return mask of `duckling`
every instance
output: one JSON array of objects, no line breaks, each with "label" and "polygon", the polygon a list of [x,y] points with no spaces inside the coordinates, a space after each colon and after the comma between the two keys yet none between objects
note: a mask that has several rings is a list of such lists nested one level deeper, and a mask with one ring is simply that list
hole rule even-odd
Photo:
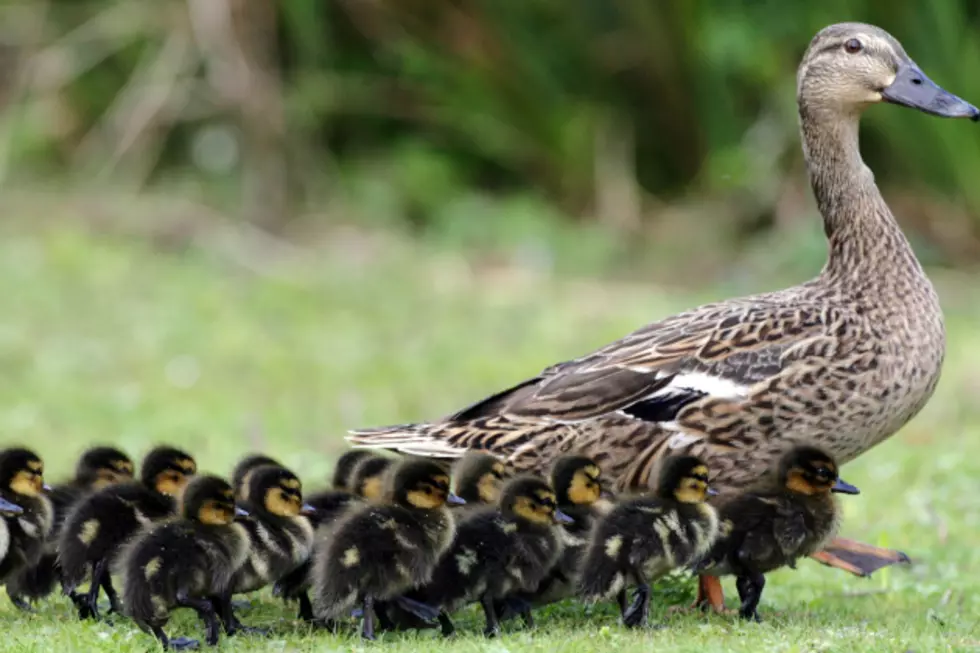
[{"label": "duckling", "polygon": [[[99,618],[97,600],[101,586],[109,597],[112,612],[119,612],[120,606],[109,572],[110,561],[125,542],[143,526],[176,514],[177,506],[174,497],[179,496],[190,477],[196,473],[196,463],[190,455],[178,449],[164,446],[151,450],[143,459],[139,481],[108,486],[83,498],[68,514],[58,540],[58,551],[62,572],[63,590],[77,606],[80,618]],[[91,571],[90,590],[83,596],[75,591]]]},{"label": "duckling", "polygon": [[236,507],[233,487],[229,483],[215,476],[203,475],[190,480],[181,498],[180,517],[147,527],[123,547],[114,568],[123,578],[122,598],[124,612],[135,620],[140,628],[153,634],[165,647],[178,650],[196,648],[198,641],[187,638],[169,638],[164,631],[174,608],[185,607],[195,610],[205,623],[207,645],[216,645],[220,636],[218,611],[211,597],[225,594],[237,571],[246,563],[249,553],[249,537],[244,526],[234,520],[245,511]]},{"label": "duckling", "polygon": [[454,520],[447,506],[463,502],[450,492],[450,475],[435,461],[406,459],[396,464],[388,477],[384,504],[371,504],[351,509],[341,521],[328,529],[320,529],[323,536],[316,544],[312,571],[315,613],[318,618],[328,622],[348,613],[359,602],[363,608],[362,638],[374,639],[375,604],[400,596],[407,590],[428,583],[439,558],[453,540]]},{"label": "duckling", "polygon": [[501,489],[506,480],[510,475],[504,463],[496,457],[481,451],[470,451],[465,454],[455,463],[452,473],[454,481],[456,495],[467,502],[456,510],[472,511],[487,505],[495,506],[499,500]]},{"label": "duckling", "polygon": [[23,610],[30,610],[30,602],[35,602],[51,594],[57,585],[60,572],[57,553],[57,540],[64,521],[71,507],[84,496],[108,485],[131,480],[134,472],[133,462],[125,453],[114,447],[106,446],[96,446],[85,451],[76,463],[74,479],[54,486],[46,494],[52,505],[53,511],[52,527],[45,542],[43,554],[36,564],[25,568],[7,581],[7,592],[12,604]]},{"label": "duckling", "polygon": [[8,578],[14,577],[24,569],[35,565],[42,555],[45,541],[51,529],[53,518],[53,511],[50,501],[45,495],[47,488],[43,479],[43,462],[39,456],[29,449],[16,447],[0,451],[0,511],[3,515],[4,528],[0,535],[0,549],[4,549],[0,564],[0,582],[5,584]]},{"label": "duckling", "polygon": [[[663,461],[654,494],[631,497],[617,504],[595,523],[590,542],[583,559],[578,588],[582,598],[591,603],[613,596],[617,597],[624,625],[631,628],[646,624],[649,609],[650,582],[677,568],[689,565],[700,559],[714,543],[718,530],[718,517],[715,509],[705,502],[706,497],[714,494],[708,483],[708,468],[699,458],[691,456],[671,456]],[[638,586],[632,605],[626,605],[626,583],[631,580]]]},{"label": "duckling", "polygon": [[301,481],[293,472],[278,466],[263,466],[252,470],[249,475],[247,492],[250,499],[248,506],[249,516],[238,519],[246,531],[250,542],[248,559],[236,574],[228,589],[228,595],[222,598],[220,610],[226,632],[231,635],[237,632],[263,632],[258,629],[243,626],[233,614],[230,595],[251,592],[278,581],[308,561],[312,551],[314,531],[310,521],[304,516],[313,512],[313,508],[303,503]]},{"label": "duckling", "polygon": [[394,459],[385,456],[374,455],[361,459],[354,467],[350,476],[351,491],[369,502],[379,502],[383,499],[386,485],[385,476],[394,464]]},{"label": "duckling", "polygon": [[351,449],[341,455],[336,464],[331,481],[331,487],[335,490],[340,490],[353,491],[353,486],[351,482],[354,469],[361,462],[370,457],[378,457],[378,455],[366,449]]},{"label": "duckling", "polygon": [[511,480],[504,486],[497,506],[483,508],[464,517],[459,523],[450,549],[441,559],[429,583],[407,596],[412,600],[439,610],[438,618],[445,636],[453,635],[455,628],[448,615],[469,603],[478,601],[483,609],[486,621],[484,634],[491,638],[500,632],[495,602],[519,591],[533,592],[559,559],[562,548],[562,541],[557,524],[571,523],[571,518],[558,509],[556,494],[545,480],[530,476],[521,476]]},{"label": "duckling", "polygon": [[839,478],[837,464],[831,455],[819,448],[804,445],[793,447],[783,454],[769,478],[758,488],[734,496],[718,507],[722,533],[706,557],[695,566],[698,573],[714,576],[735,575],[737,588],[741,602],[739,613],[743,619],[761,621],[757,610],[765,583],[765,574],[785,566],[795,568],[796,560],[817,551],[836,534],[840,517],[839,507],[832,493],[859,494],[856,487]]},{"label": "duckling", "polygon": [[241,503],[248,502],[247,490],[249,477],[252,471],[263,466],[270,466],[281,467],[282,465],[276,460],[263,454],[252,453],[242,458],[234,467],[231,476],[231,482],[236,494],[236,500]]}]

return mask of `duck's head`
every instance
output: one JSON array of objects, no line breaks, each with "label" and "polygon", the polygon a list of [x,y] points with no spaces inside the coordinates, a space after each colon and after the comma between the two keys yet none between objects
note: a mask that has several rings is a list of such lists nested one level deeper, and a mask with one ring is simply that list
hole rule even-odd
[{"label": "duck's head", "polygon": [[252,470],[249,476],[247,495],[255,499],[250,503],[256,509],[280,517],[292,517],[313,512],[313,508],[303,504],[302,485],[300,480],[293,472],[278,465],[264,466]]},{"label": "duck's head", "polygon": [[353,471],[360,462],[375,455],[377,455],[366,449],[350,449],[339,458],[336,464],[331,482],[332,487],[336,490],[340,490],[352,492],[355,490],[351,484]]},{"label": "duck's head", "polygon": [[413,460],[409,459],[401,462],[393,467],[388,478],[388,498],[392,503],[413,509],[430,510],[439,509],[446,505],[464,504],[466,502],[450,492],[450,477],[446,469],[435,461],[427,460]]},{"label": "duck's head", "polygon": [[384,479],[395,461],[391,458],[376,455],[372,456],[361,460],[355,467],[351,475],[350,481],[353,493],[369,501],[375,502],[383,500],[386,484]]},{"label": "duck's head", "polygon": [[850,494],[859,494],[859,489],[839,478],[837,465],[833,457],[823,450],[811,446],[804,445],[791,448],[781,457],[778,468],[778,480],[781,486],[792,492],[809,496],[836,492]]},{"label": "duck's head", "polygon": [[263,454],[249,454],[240,460],[233,469],[231,478],[231,482],[237,498],[240,501],[247,501],[249,496],[249,479],[252,472],[256,469],[263,466],[270,466],[281,467],[281,464],[276,460]]},{"label": "duck's head", "polygon": [[75,474],[76,480],[93,489],[100,489],[109,485],[130,481],[134,478],[134,464],[127,454],[114,447],[106,446],[98,446],[86,450],[79,459],[76,465]]},{"label": "duck's head", "polygon": [[556,492],[559,505],[569,505],[590,506],[597,502],[603,494],[603,487],[601,479],[601,469],[591,458],[583,456],[563,456],[556,461],[551,474],[551,483]]},{"label": "duck's head", "polygon": [[572,518],[562,512],[558,507],[556,494],[549,484],[542,479],[532,476],[522,476],[509,481],[502,490],[499,505],[501,512],[535,524],[542,525],[573,523]]},{"label": "duck's head", "polygon": [[236,506],[233,488],[229,483],[220,477],[209,475],[200,475],[189,481],[181,497],[181,513],[184,518],[208,525],[217,526],[230,524],[238,516],[246,513]]},{"label": "duck's head", "polygon": [[[44,464],[41,458],[31,450],[17,447],[4,450],[0,453],[0,491],[7,492],[14,496],[34,498],[41,496],[46,488],[43,477]],[[8,508],[7,512],[15,512],[18,507],[14,504],[13,508]],[[0,506],[0,512],[4,508]]]},{"label": "duck's head", "polygon": [[493,455],[479,451],[470,451],[460,458],[454,467],[453,471],[456,493],[468,503],[496,504],[499,498],[502,485],[510,475],[505,464]]},{"label": "duck's head", "polygon": [[926,76],[895,38],[877,26],[859,23],[842,23],[829,26],[818,32],[811,42],[798,72],[798,95],[801,111],[842,116],[855,116],[872,104],[887,102],[913,108],[938,116],[980,120],[980,110],[962,99],[942,89]]},{"label": "duck's head", "polygon": [[673,500],[683,503],[700,503],[716,493],[709,485],[709,470],[706,464],[696,456],[679,455],[666,458],[662,463],[658,479],[657,495],[664,499]]},{"label": "duck's head", "polygon": [[175,497],[180,495],[190,479],[197,473],[196,461],[184,451],[168,446],[162,446],[153,449],[144,457],[141,467],[141,480],[144,485],[162,494]]}]

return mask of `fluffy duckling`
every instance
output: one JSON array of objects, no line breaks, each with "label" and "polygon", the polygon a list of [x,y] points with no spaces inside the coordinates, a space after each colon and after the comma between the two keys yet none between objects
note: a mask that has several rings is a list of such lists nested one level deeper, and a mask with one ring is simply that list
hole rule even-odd
[{"label": "fluffy duckling", "polygon": [[400,462],[390,471],[384,504],[370,504],[350,510],[340,522],[325,530],[315,549],[312,574],[316,617],[328,622],[349,614],[356,604],[362,604],[364,618],[362,637],[374,640],[375,604],[400,596],[411,588],[423,585],[429,581],[439,558],[453,540],[454,520],[447,506],[463,501],[450,492],[450,475],[436,461],[407,459]]},{"label": "fluffy duckling", "polygon": [[6,583],[8,578],[13,578],[23,570],[36,564],[43,553],[44,544],[52,526],[53,510],[50,502],[45,493],[46,488],[43,478],[43,462],[37,454],[27,448],[9,448],[0,452],[0,511],[3,515],[4,528],[0,533],[0,548],[3,552],[0,562],[0,583]]},{"label": "fluffy duckling", "polygon": [[355,489],[351,483],[354,470],[359,463],[371,457],[376,457],[378,455],[366,449],[350,449],[341,456],[337,461],[331,481],[331,487],[335,490],[343,490],[351,492]]},{"label": "fluffy duckling", "polygon": [[444,635],[450,636],[455,629],[448,615],[469,603],[478,601],[482,605],[486,620],[485,635],[492,637],[500,632],[495,602],[520,591],[533,592],[559,559],[563,545],[558,524],[570,523],[571,519],[558,509],[556,495],[546,481],[535,477],[521,476],[510,481],[503,487],[497,507],[487,507],[466,516],[458,524],[452,545],[437,566],[431,581],[418,591],[410,594],[409,598],[434,608],[440,608],[439,619]]},{"label": "fluffy duckling", "polygon": [[220,636],[218,611],[211,597],[225,594],[236,573],[245,563],[249,554],[249,538],[244,526],[234,519],[244,511],[236,507],[233,486],[218,477],[206,475],[194,478],[183,493],[179,517],[149,527],[124,546],[115,567],[123,578],[123,609],[145,631],[151,632],[167,649],[196,649],[198,641],[187,638],[170,639],[164,631],[174,608],[184,607],[194,609],[205,623],[207,644],[216,645]]},{"label": "fluffy duckling", "polygon": [[467,502],[458,509],[469,511],[488,505],[495,506],[499,500],[502,486],[510,475],[504,463],[496,457],[485,452],[473,450],[466,453],[455,464],[452,472],[455,488],[455,494]]},{"label": "fluffy duckling", "polygon": [[57,541],[63,523],[72,506],[86,495],[109,485],[132,480],[134,472],[133,462],[125,453],[114,447],[98,446],[86,450],[76,463],[74,478],[67,482],[55,485],[46,493],[53,507],[53,524],[45,543],[43,554],[35,565],[25,568],[7,581],[7,592],[13,604],[23,610],[30,610],[30,602],[35,602],[51,594],[58,584],[60,569],[58,564]]},{"label": "fluffy duckling", "polygon": [[[715,509],[705,502],[706,497],[715,493],[709,488],[708,467],[699,459],[692,456],[673,456],[663,460],[654,494],[636,496],[618,503],[605,515],[596,522],[591,539],[583,560],[579,583],[580,594],[588,603],[616,596],[620,606],[624,625],[631,627],[645,625],[649,609],[650,582],[677,568],[687,566],[700,559],[714,543],[718,530],[718,517]],[[630,580],[637,585],[637,591],[632,605],[626,605],[626,585]]]},{"label": "fluffy duckling", "polygon": [[252,470],[248,479],[248,516],[238,519],[246,531],[250,542],[248,558],[236,574],[228,589],[228,596],[222,598],[221,613],[226,632],[230,635],[240,631],[261,633],[258,629],[243,626],[232,612],[230,595],[251,592],[278,581],[308,562],[312,551],[314,531],[310,521],[304,516],[313,512],[313,508],[303,503],[301,482],[293,472],[278,466],[264,466]]},{"label": "fluffy duckling", "polygon": [[277,460],[263,454],[252,453],[242,458],[234,467],[231,476],[231,483],[236,494],[237,501],[241,503],[247,503],[248,499],[248,483],[249,477],[252,471],[260,467],[266,466],[283,467]]},{"label": "fluffy duckling", "polygon": [[384,497],[386,485],[385,477],[395,462],[393,458],[375,455],[361,459],[353,468],[350,478],[351,491],[369,502],[381,502]]},{"label": "fluffy duckling", "polygon": [[[141,466],[140,481],[109,486],[87,496],[75,505],[66,519],[58,541],[58,551],[62,572],[63,589],[78,607],[80,618],[99,618],[97,600],[101,586],[109,597],[112,611],[119,612],[120,606],[111,579],[109,566],[112,558],[124,543],[144,525],[175,515],[178,507],[175,500],[197,469],[194,459],[184,451],[166,446],[153,449],[144,458]],[[90,589],[84,597],[74,591],[85,579],[91,571]]]},{"label": "fluffy duckling", "polygon": [[832,493],[859,494],[858,489],[839,478],[836,461],[823,450],[810,446],[796,446],[783,455],[765,485],[755,490],[736,495],[719,506],[721,535],[708,554],[696,567],[697,572],[713,576],[734,575],[741,603],[739,614],[744,619],[760,621],[757,610],[765,583],[765,574],[785,566],[795,568],[796,560],[819,550],[837,531],[840,512]]}]

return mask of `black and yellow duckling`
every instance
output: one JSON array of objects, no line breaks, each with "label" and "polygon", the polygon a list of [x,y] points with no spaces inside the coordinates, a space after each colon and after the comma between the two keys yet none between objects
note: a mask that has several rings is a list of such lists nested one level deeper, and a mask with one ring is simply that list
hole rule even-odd
[{"label": "black and yellow duckling", "polygon": [[249,477],[252,471],[260,467],[269,466],[282,467],[281,463],[275,459],[263,454],[253,453],[245,456],[234,466],[231,476],[231,483],[236,495],[236,499],[240,502],[248,502],[248,497],[247,493]]},{"label": "black and yellow duckling", "polygon": [[[533,592],[561,557],[562,544],[559,525],[572,520],[558,509],[555,491],[541,478],[524,476],[512,479],[503,487],[497,507],[488,507],[467,515],[458,523],[452,545],[437,566],[430,582],[407,596],[412,600],[440,610],[438,618],[444,635],[449,636],[456,630],[448,614],[472,602],[480,602],[486,618],[485,635],[493,637],[500,631],[495,602],[518,592]],[[530,612],[526,611],[528,626]]]},{"label": "black and yellow duckling", "polygon": [[205,623],[207,644],[216,645],[220,636],[219,610],[212,597],[225,595],[237,571],[245,564],[249,554],[249,538],[244,526],[234,520],[244,511],[236,506],[233,488],[229,483],[215,476],[203,475],[191,480],[182,496],[179,517],[150,526],[124,546],[114,567],[123,578],[123,609],[143,630],[151,632],[166,648],[179,649],[197,648],[197,640],[186,638],[171,639],[164,631],[174,608],[184,607],[194,609]]},{"label": "black and yellow duckling", "polygon": [[[649,609],[650,582],[678,568],[691,565],[707,553],[717,537],[718,517],[715,509],[705,502],[706,497],[714,492],[709,488],[708,468],[699,458],[691,456],[672,456],[663,461],[654,493],[622,500],[595,523],[589,545],[583,558],[578,591],[587,602],[616,597],[619,603],[624,625],[631,627],[645,625]],[[626,585],[631,581],[638,587],[632,606],[626,604]]]},{"label": "black and yellow duckling", "polygon": [[765,574],[785,566],[795,568],[796,560],[817,551],[836,534],[841,512],[832,493],[859,494],[857,488],[839,478],[836,461],[823,450],[810,446],[796,446],[784,453],[766,484],[757,489],[736,495],[719,506],[720,536],[708,554],[695,567],[698,573],[714,576],[734,575],[741,603],[739,614],[744,619],[760,621],[757,610],[765,583]]},{"label": "black and yellow duckling", "polygon": [[134,473],[133,462],[125,453],[114,447],[98,446],[86,450],[77,461],[74,476],[70,481],[54,485],[46,494],[53,508],[52,527],[46,540],[43,554],[35,565],[25,568],[7,581],[7,592],[13,604],[22,610],[30,610],[30,604],[50,595],[58,585],[60,570],[58,563],[57,540],[66,517],[72,506],[86,495],[109,485],[132,480]]},{"label": "black and yellow duckling", "polygon": [[372,455],[358,460],[351,473],[350,478],[351,492],[370,502],[380,502],[384,497],[386,486],[386,475],[391,469],[395,462],[393,458],[377,455]]},{"label": "black and yellow duckling", "polygon": [[261,632],[260,629],[243,626],[233,614],[230,595],[251,592],[277,582],[309,561],[313,544],[314,528],[305,516],[313,513],[313,508],[303,503],[301,480],[293,473],[279,466],[263,466],[252,470],[249,475],[247,493],[250,498],[246,508],[249,515],[238,519],[249,536],[249,552],[246,562],[237,572],[219,606],[226,632],[231,635],[237,632]]},{"label": "black and yellow duckling", "polygon": [[47,489],[43,479],[43,462],[39,456],[29,449],[16,447],[0,451],[0,511],[3,515],[4,528],[0,535],[0,549],[4,550],[0,565],[0,583],[6,584],[8,578],[14,578],[23,570],[37,564],[43,553],[46,540],[52,526],[53,510],[50,502],[45,493]]},{"label": "black and yellow duckling", "polygon": [[364,617],[362,637],[374,640],[375,603],[399,597],[409,589],[427,584],[440,557],[453,541],[454,519],[447,506],[463,501],[450,492],[450,477],[443,466],[434,461],[406,459],[397,463],[388,476],[384,503],[352,508],[339,522],[324,531],[315,548],[312,576],[316,617],[328,623],[339,617],[349,615],[354,605],[362,604]]},{"label": "black and yellow duckling", "polygon": [[364,460],[371,457],[376,457],[379,455],[366,449],[350,449],[340,456],[335,466],[331,481],[331,487],[335,490],[344,490],[352,492],[354,489],[352,483],[353,473],[357,465]]},{"label": "black and yellow duckling", "polygon": [[[197,468],[194,458],[180,449],[164,446],[151,450],[142,461],[139,482],[123,483],[106,487],[85,497],[74,506],[65,521],[58,542],[58,551],[64,591],[78,607],[80,618],[99,618],[97,601],[100,589],[104,589],[109,598],[112,612],[119,612],[118,598],[112,584],[109,564],[123,543],[146,524],[175,515],[178,506],[175,500]],[[90,573],[90,589],[83,597],[75,591]]]},{"label": "black and yellow duckling", "polygon": [[503,461],[493,455],[480,451],[470,451],[463,455],[453,466],[452,473],[456,495],[467,502],[457,509],[468,512],[488,505],[493,506],[497,505],[503,485],[511,475]]}]

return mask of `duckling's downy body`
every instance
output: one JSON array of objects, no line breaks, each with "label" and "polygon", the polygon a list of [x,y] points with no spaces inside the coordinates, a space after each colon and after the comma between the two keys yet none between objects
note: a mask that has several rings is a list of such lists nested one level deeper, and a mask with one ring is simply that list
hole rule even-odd
[{"label": "duckling's downy body", "polygon": [[[176,514],[177,505],[174,497],[178,496],[191,476],[196,473],[196,463],[186,452],[170,447],[157,447],[144,457],[140,472],[140,482],[124,483],[106,487],[85,497],[72,509],[65,522],[58,543],[58,549],[64,590],[76,603],[81,618],[99,618],[97,602],[100,587],[106,591],[114,611],[119,611],[118,598],[111,581],[110,564],[122,545],[142,527]],[[74,590],[90,575],[90,589],[85,597],[78,595]]]},{"label": "duckling's downy body", "polygon": [[[702,557],[714,543],[718,530],[718,519],[715,509],[704,502],[708,492],[708,469],[700,459],[690,456],[676,456],[665,460],[659,475],[659,485],[655,493],[622,500],[596,523],[583,563],[579,584],[581,597],[590,602],[616,597],[619,603],[624,625],[635,627],[646,624],[649,605],[650,582],[678,568],[688,566]],[[637,585],[637,597],[631,606],[626,606],[626,587],[631,581]]]},{"label": "duckling's downy body", "polygon": [[58,585],[60,570],[58,563],[57,541],[69,510],[85,496],[106,486],[131,480],[134,473],[133,462],[125,453],[116,448],[107,446],[97,446],[84,451],[76,464],[75,475],[71,481],[53,486],[46,494],[51,503],[53,511],[52,525],[44,546],[44,552],[36,564],[25,568],[7,581],[7,592],[11,600],[19,609],[30,609],[29,602],[39,600],[51,594]]},{"label": "duckling's downy body", "polygon": [[14,578],[24,570],[37,564],[43,552],[46,539],[52,526],[53,510],[50,502],[44,493],[43,460],[31,450],[17,447],[0,451],[0,517],[4,523],[0,533],[0,583],[5,584],[9,578]]},{"label": "duckling's downy body", "polygon": [[189,483],[182,498],[181,517],[148,527],[124,547],[116,565],[123,578],[123,610],[143,629],[152,633],[166,647],[177,649],[196,648],[198,641],[185,638],[170,639],[164,631],[174,608],[185,607],[195,610],[206,624],[206,640],[209,645],[216,645],[220,635],[218,609],[210,597],[225,595],[235,574],[247,560],[249,551],[249,538],[242,525],[234,521],[237,512],[233,488],[225,481],[215,476],[199,476]]},{"label": "duckling's downy body", "polygon": [[822,450],[807,446],[798,446],[791,449],[784,455],[768,484],[761,488],[732,497],[720,506],[719,513],[722,534],[708,554],[696,567],[699,571],[713,576],[734,575],[741,601],[740,616],[759,621],[757,608],[765,582],[765,574],[785,566],[795,567],[796,560],[820,549],[837,531],[840,513],[832,492],[857,493],[857,489],[839,479],[836,462]]},{"label": "duckling's downy body", "polygon": [[502,491],[498,508],[486,507],[465,516],[458,524],[452,545],[437,566],[431,581],[419,590],[410,594],[410,598],[442,610],[439,616],[444,635],[451,635],[455,629],[448,615],[469,603],[479,601],[486,618],[485,635],[493,636],[500,632],[495,602],[518,592],[533,592],[558,561],[562,550],[562,541],[559,524],[571,520],[557,509],[556,495],[547,482],[535,477],[519,477],[507,482]]},{"label": "duckling's downy body", "polygon": [[[811,442],[824,448],[842,465],[878,444],[918,414],[936,390],[945,353],[945,328],[938,296],[859,154],[859,119],[866,108],[885,101],[940,116],[978,120],[980,110],[937,86],[927,77],[892,36],[876,26],[846,22],[824,28],[814,37],[799,67],[797,91],[803,149],[810,180],[830,247],[827,261],[818,277],[792,288],[708,304],[649,325],[590,354],[550,366],[537,375],[433,423],[399,425],[354,431],[349,439],[357,445],[398,450],[408,454],[455,458],[474,448],[497,454],[516,470],[542,472],[559,454],[580,453],[594,458],[622,489],[655,486],[654,468],[668,455],[696,455],[712,468],[717,489],[728,495],[748,488],[766,473],[788,442]],[[904,557],[881,549],[855,569],[858,574]],[[822,554],[823,562],[843,567],[841,558]]]},{"label": "duckling's downy body", "polygon": [[312,549],[314,532],[311,523],[302,513],[311,512],[312,508],[303,504],[302,487],[299,478],[290,471],[278,466],[264,466],[252,470],[248,477],[249,515],[237,518],[248,535],[249,549],[246,561],[238,570],[228,588],[228,594],[222,606],[222,617],[228,634],[241,630],[255,630],[241,626],[231,610],[230,595],[251,592],[276,582],[308,562]]},{"label": "duckling's downy body", "polygon": [[252,453],[242,457],[232,470],[231,483],[236,495],[236,500],[242,503],[247,503],[248,499],[248,483],[251,472],[259,467],[268,466],[281,467],[282,465],[275,459],[264,454]]},{"label": "duckling's downy body", "polygon": [[466,502],[455,509],[460,516],[467,512],[481,509],[486,506],[496,506],[499,500],[502,487],[510,475],[503,462],[496,457],[481,451],[472,451],[464,455],[453,465],[452,472],[456,495]]},{"label": "duckling's downy body", "polygon": [[362,637],[374,639],[375,602],[396,598],[410,588],[423,585],[429,581],[438,559],[451,543],[454,530],[454,520],[446,505],[458,499],[450,493],[450,477],[440,464],[424,460],[406,460],[396,464],[389,475],[384,505],[370,504],[352,510],[338,523],[323,532],[315,548],[312,576],[314,587],[313,602],[317,618],[329,621],[350,614],[352,608],[359,603],[363,606],[364,620]]}]

